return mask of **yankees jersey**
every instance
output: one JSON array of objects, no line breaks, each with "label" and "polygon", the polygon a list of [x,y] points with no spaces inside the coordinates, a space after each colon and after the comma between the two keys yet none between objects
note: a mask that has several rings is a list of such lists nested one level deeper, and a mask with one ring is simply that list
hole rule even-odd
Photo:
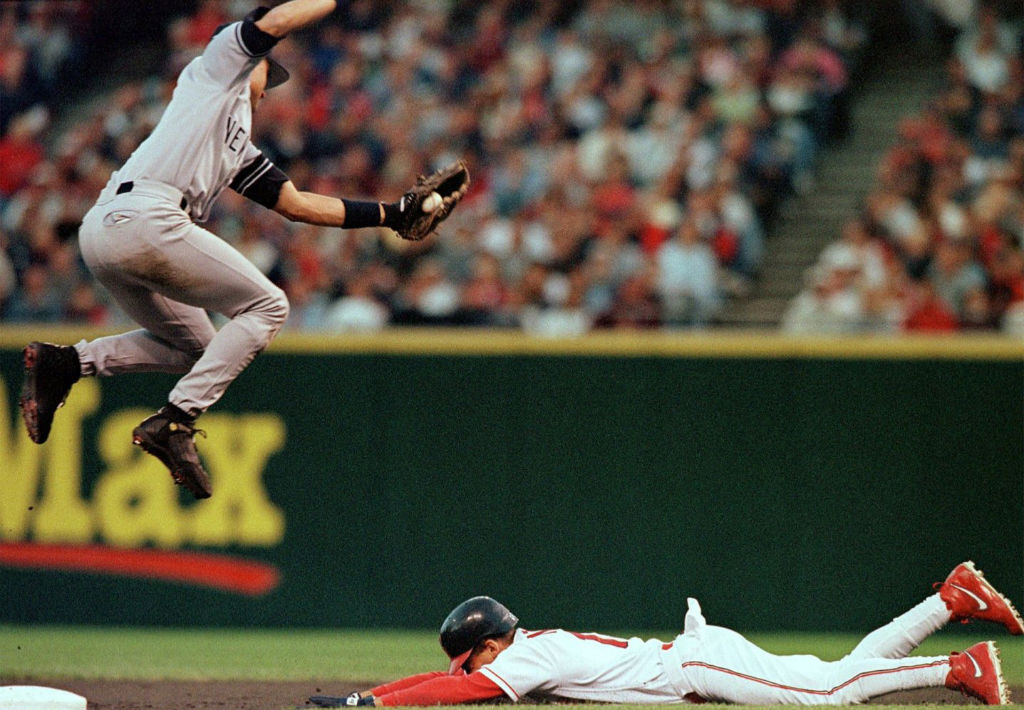
[{"label": "yankees jersey", "polygon": [[107,189],[114,189],[123,182],[145,179],[161,182],[178,189],[184,196],[193,219],[200,222],[207,220],[213,203],[228,183],[242,194],[273,166],[251,142],[252,109],[250,99],[249,76],[256,63],[276,44],[277,38],[263,32],[251,21],[231,23],[212,38],[201,55],[190,62],[180,74],[171,100],[153,132],[141,143],[121,168],[113,174]]},{"label": "yankees jersey", "polygon": [[514,701],[529,693],[592,701],[642,704],[679,703],[685,701],[666,676],[663,667],[664,653],[670,645],[655,639],[645,641],[638,638],[624,639],[589,633],[582,634],[558,629],[553,630],[529,631],[518,629],[514,641],[491,662],[476,671],[487,677]]}]

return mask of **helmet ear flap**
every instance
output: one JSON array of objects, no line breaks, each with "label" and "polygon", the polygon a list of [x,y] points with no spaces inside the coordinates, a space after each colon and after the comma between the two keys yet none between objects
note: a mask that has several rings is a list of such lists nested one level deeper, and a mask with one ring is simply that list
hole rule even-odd
[{"label": "helmet ear flap", "polygon": [[466,672],[463,667],[472,654],[474,649],[472,648],[457,656],[451,658],[448,673],[450,675],[455,675]]}]

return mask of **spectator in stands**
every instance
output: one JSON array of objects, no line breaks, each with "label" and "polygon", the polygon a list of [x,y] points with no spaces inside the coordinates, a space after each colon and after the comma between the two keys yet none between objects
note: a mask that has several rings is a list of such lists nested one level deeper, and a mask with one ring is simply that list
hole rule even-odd
[{"label": "spectator in stands", "polygon": [[910,282],[907,300],[907,315],[903,325],[904,329],[909,332],[951,332],[957,330],[958,324],[956,315],[952,309],[936,292],[933,283],[927,278],[915,279]]},{"label": "spectator in stands", "polygon": [[703,326],[708,324],[720,306],[720,297],[717,272],[718,266],[716,257],[701,235],[701,228],[693,217],[684,220],[674,237],[664,244],[657,253],[659,295],[664,305],[664,319],[667,324],[674,326],[688,325]]},{"label": "spectator in stands", "polygon": [[957,43],[957,55],[964,65],[968,79],[972,86],[984,93],[997,93],[1010,78],[1010,60],[1013,53],[1018,50],[1016,34],[1012,28],[1002,25],[994,8],[983,3],[979,8],[976,24],[963,34]]},{"label": "spectator in stands", "polygon": [[0,174],[0,204],[26,186],[34,170],[44,160],[44,149],[38,138],[46,126],[47,120],[45,108],[39,107],[18,116],[10,123],[8,132],[0,138],[0,165],[4,166]]},{"label": "spectator in stands", "polygon": [[32,323],[36,322],[49,323],[59,322],[63,313],[59,296],[44,263],[32,263],[22,274],[22,288],[17,291],[7,307],[6,320],[16,323]]},{"label": "spectator in stands", "polygon": [[654,286],[654,280],[650,271],[645,270],[628,276],[619,286],[612,306],[600,315],[594,325],[599,328],[634,329],[652,329],[662,325],[661,305]]},{"label": "spectator in stands", "polygon": [[[354,298],[373,322],[522,325],[524,312],[536,308],[572,331],[591,326],[650,327],[666,318],[659,293],[680,269],[654,274],[650,262],[685,220],[698,224],[699,240],[692,248],[704,270],[692,315],[670,314],[674,326],[704,324],[714,319],[724,293],[741,294],[760,266],[765,225],[786,193],[809,189],[823,138],[817,101],[846,90],[846,62],[857,55],[858,35],[839,3],[829,3],[826,14],[806,13],[792,0],[779,2],[632,3],[604,0],[526,6],[455,1],[440,8],[402,2],[386,12],[375,2],[357,0],[314,33],[291,38],[277,48],[297,70],[280,94],[266,97],[252,140],[295,177],[320,192],[354,194],[399,191],[421,165],[450,159],[449,145],[468,161],[474,176],[473,189],[440,238],[401,252],[383,232],[355,253],[336,233],[261,223],[259,229],[229,206],[213,211],[211,228],[232,241],[293,298],[292,320],[300,328],[321,329]],[[51,141],[53,153],[30,170],[4,172],[10,194],[0,216],[9,233],[8,256],[20,277],[35,260],[23,223],[40,215],[55,225],[76,223],[102,186],[101,176],[133,150],[166,106],[174,77],[218,24],[248,8],[248,1],[202,0],[193,13],[168,27],[167,72],[104,97],[88,119]],[[35,99],[26,53],[39,46],[4,40],[36,26],[53,29],[46,55],[74,62],[76,37],[65,10],[37,16],[0,7],[0,112],[20,115]],[[62,294],[64,311],[117,319],[98,291],[99,308],[83,307],[88,294],[73,288]],[[65,34],[73,44],[69,54],[60,49]],[[466,35],[453,43],[452,27]]]},{"label": "spectator in stands", "polygon": [[[878,185],[867,198],[863,217],[867,228],[881,236],[885,249],[891,257],[884,284],[870,283],[865,270],[859,289],[870,309],[886,301],[886,310],[895,314],[894,304],[901,302],[906,330],[991,329],[1001,327],[1010,332],[1019,332],[1024,294],[1024,179],[1024,140],[1011,122],[1023,92],[1009,80],[1011,67],[1020,66],[1018,35],[987,5],[983,5],[975,26],[969,24],[957,44],[957,56],[947,64],[948,84],[920,116],[906,119],[901,126],[899,143],[890,150],[880,167]],[[842,241],[824,251],[819,263],[850,240],[846,231]],[[884,328],[889,317],[870,326]]]},{"label": "spectator in stands", "polygon": [[985,275],[981,267],[973,260],[970,245],[965,239],[943,241],[935,248],[935,254],[929,269],[928,278],[933,285],[936,294],[961,321],[967,310],[969,297],[975,292],[984,293],[987,285]]},{"label": "spectator in stands", "polygon": [[790,304],[783,317],[781,325],[783,332],[794,334],[820,333],[825,334],[857,333],[864,329],[868,320],[864,296],[857,286],[861,267],[850,251],[836,256],[830,265],[820,264],[813,268],[809,275],[809,285]]},{"label": "spectator in stands", "polygon": [[373,290],[373,285],[370,274],[356,274],[346,285],[345,295],[333,302],[326,310],[323,317],[323,325],[325,329],[334,332],[350,331],[369,332],[380,330],[388,323],[389,315],[387,308],[376,299]]}]

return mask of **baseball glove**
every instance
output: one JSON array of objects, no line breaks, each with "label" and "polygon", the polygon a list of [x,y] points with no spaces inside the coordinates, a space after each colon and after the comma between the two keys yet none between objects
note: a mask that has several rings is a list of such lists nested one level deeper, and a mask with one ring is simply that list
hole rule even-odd
[{"label": "baseball glove", "polygon": [[[441,169],[428,176],[419,176],[412,188],[403,195],[401,202],[401,218],[399,223],[394,229],[398,235],[407,240],[418,241],[423,239],[434,231],[451,213],[466,193],[470,182],[468,170],[464,162],[460,160]],[[437,201],[430,196],[436,192],[440,198],[440,202],[433,208],[429,201],[425,212],[423,205],[426,200]]]}]

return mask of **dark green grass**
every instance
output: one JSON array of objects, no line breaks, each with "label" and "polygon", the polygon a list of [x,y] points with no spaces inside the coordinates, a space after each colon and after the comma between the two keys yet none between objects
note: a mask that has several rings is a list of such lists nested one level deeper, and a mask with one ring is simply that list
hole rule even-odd
[{"label": "dark green grass", "polygon": [[[444,668],[446,660],[433,632],[342,630],[197,630],[35,626],[0,626],[0,677],[69,678],[302,680],[316,678],[343,681],[388,680],[423,671]],[[942,655],[991,637],[1001,650],[1005,676],[1011,685],[1024,685],[1024,638],[1010,638],[992,626],[990,636],[957,634],[937,635],[928,640],[915,655]],[[750,639],[776,654],[807,653],[834,660],[849,651],[859,639],[856,635],[832,634],[753,634]],[[669,639],[673,634],[651,632],[637,635]]]}]

